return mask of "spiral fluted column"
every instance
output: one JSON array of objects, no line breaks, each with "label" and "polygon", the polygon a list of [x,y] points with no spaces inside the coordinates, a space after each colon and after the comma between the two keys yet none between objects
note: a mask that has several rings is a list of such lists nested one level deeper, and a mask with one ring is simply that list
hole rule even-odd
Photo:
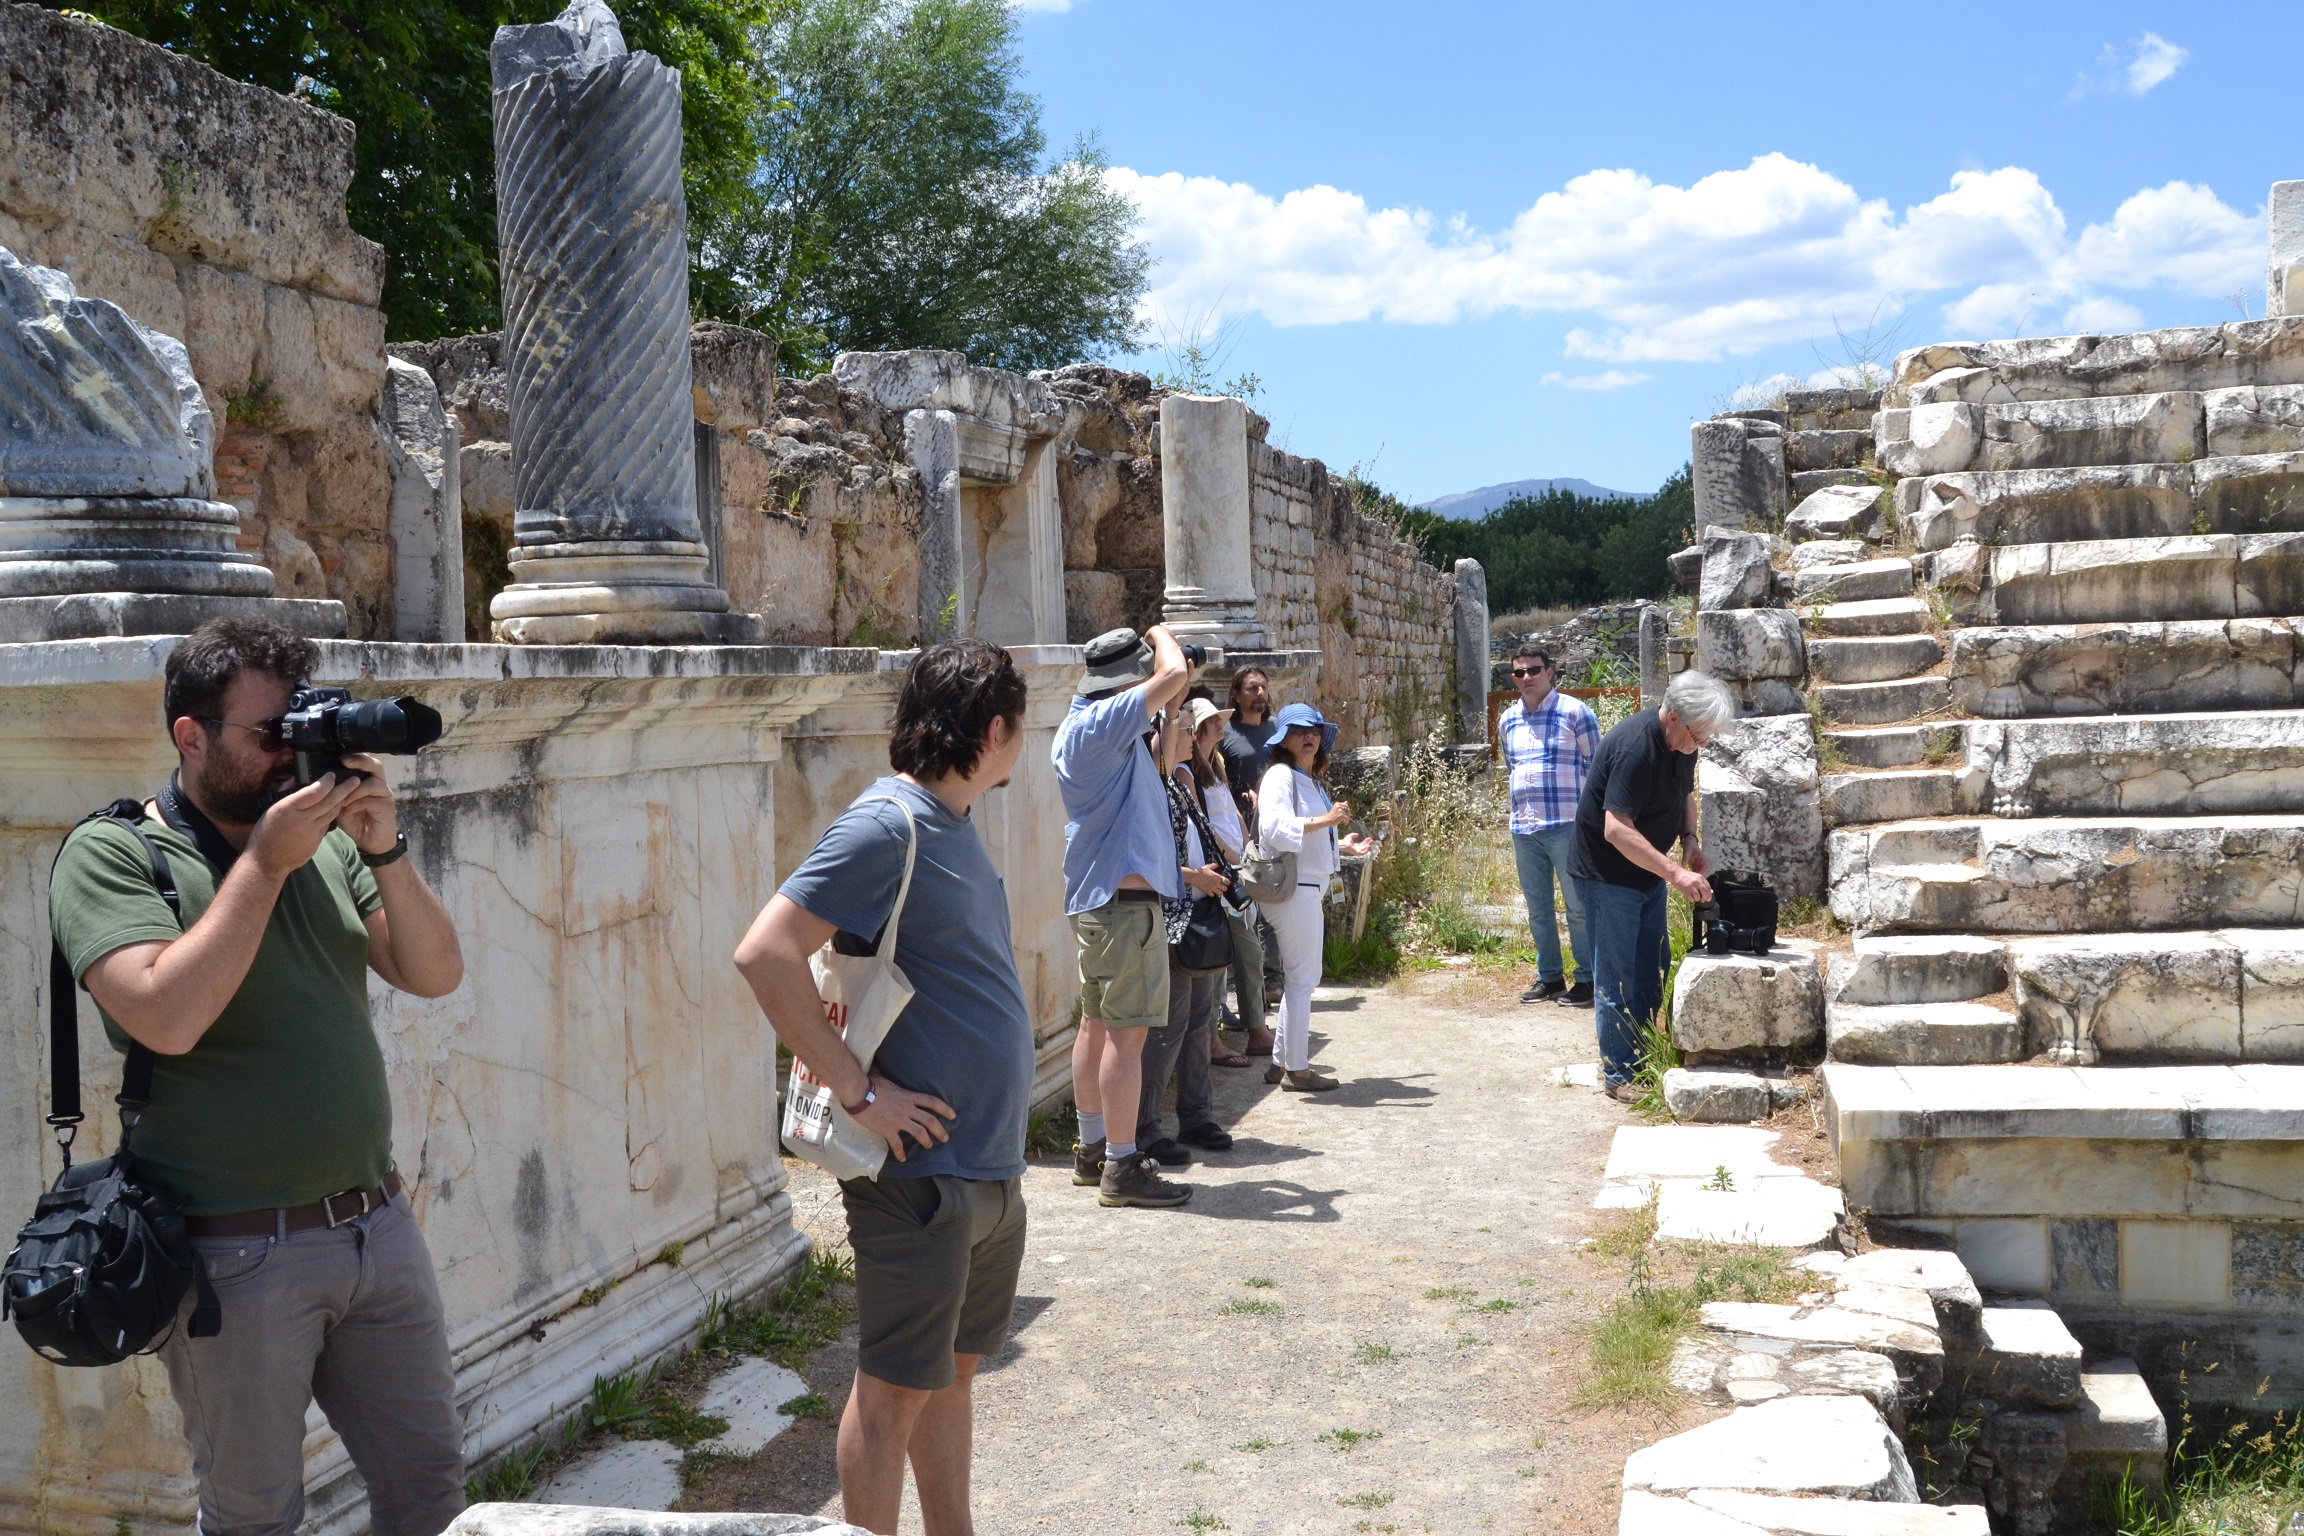
[{"label": "spiral fluted column", "polygon": [[490,604],[495,636],[513,643],[740,643],[758,638],[758,618],[730,611],[727,594],[711,580],[696,505],[679,75],[648,54],[628,52],[615,17],[601,0],[577,0],[551,24],[499,27],[492,51],[502,299],[515,500],[512,582]]}]

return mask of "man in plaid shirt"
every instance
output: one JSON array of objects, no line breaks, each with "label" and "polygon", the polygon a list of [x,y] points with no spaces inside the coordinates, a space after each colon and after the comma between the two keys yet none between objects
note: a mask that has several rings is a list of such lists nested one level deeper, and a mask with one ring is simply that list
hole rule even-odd
[{"label": "man in plaid shirt", "polygon": [[[1522,645],[1511,661],[1511,675],[1521,700],[1502,711],[1497,731],[1510,783],[1509,823],[1518,875],[1539,957],[1539,979],[1521,995],[1523,1003],[1554,999],[1566,1007],[1593,1007],[1588,932],[1582,898],[1565,865],[1574,842],[1576,809],[1601,736],[1595,714],[1584,702],[1555,690],[1556,670],[1549,655],[1532,645]],[[1566,910],[1570,945],[1578,974],[1572,987],[1567,981],[1554,913],[1555,885]]]}]

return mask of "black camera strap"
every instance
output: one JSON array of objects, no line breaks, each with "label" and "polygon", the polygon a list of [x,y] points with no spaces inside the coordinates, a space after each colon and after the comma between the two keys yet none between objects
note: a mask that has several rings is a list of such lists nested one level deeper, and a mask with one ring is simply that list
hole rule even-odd
[{"label": "black camera strap", "polygon": [[241,853],[226,840],[210,818],[182,792],[178,776],[174,773],[155,801],[163,822],[193,841],[214,871],[219,887]]},{"label": "black camera strap", "polygon": [[[77,1126],[83,1122],[76,994],[80,986],[69,961],[52,932],[50,985],[51,1111],[46,1122],[54,1128],[68,1169]],[[73,830],[98,820],[113,820],[124,826],[143,846],[157,890],[181,926],[181,902],[166,858],[139,826],[145,811],[137,800],[121,799],[83,819]],[[121,1089],[116,1101],[123,1114],[123,1148],[151,1097],[157,1055],[142,1043],[132,1041],[126,1056]],[[52,861],[51,878],[64,849],[61,844],[56,861]]]}]

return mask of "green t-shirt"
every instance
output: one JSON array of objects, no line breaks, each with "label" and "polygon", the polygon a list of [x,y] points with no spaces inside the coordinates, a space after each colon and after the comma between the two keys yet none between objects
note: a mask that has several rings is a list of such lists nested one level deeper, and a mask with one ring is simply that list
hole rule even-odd
[{"label": "green t-shirt", "polygon": [[[285,882],[248,975],[218,1018],[188,1053],[157,1057],[151,1104],[132,1140],[138,1162],[191,1216],[302,1205],[336,1192],[380,1184],[391,1165],[391,1106],[383,1059],[366,1002],[368,938],[363,919],[382,905],[375,881],[348,835],[334,829],[311,860]],[[71,837],[55,869],[50,894],[50,923],[76,978],[126,944],[178,939],[214,901],[218,877],[191,839],[148,815],[140,828],[166,856],[181,899],[181,926],[154,885],[147,856],[132,832],[112,821],[91,822]],[[114,1047],[125,1055],[131,1040],[108,1014],[103,1019]]]}]

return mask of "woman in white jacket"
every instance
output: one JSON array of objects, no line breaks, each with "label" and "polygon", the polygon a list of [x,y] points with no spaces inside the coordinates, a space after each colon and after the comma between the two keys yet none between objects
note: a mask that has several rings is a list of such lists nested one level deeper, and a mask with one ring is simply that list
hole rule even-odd
[{"label": "woman in white jacket", "polygon": [[1296,854],[1296,889],[1293,896],[1261,906],[1277,940],[1285,979],[1268,1081],[1292,1092],[1324,1092],[1338,1087],[1337,1080],[1311,1071],[1308,1058],[1310,997],[1321,976],[1324,944],[1323,911],[1325,893],[1338,868],[1339,852],[1360,855],[1371,847],[1367,839],[1346,836],[1340,842],[1334,830],[1350,820],[1349,806],[1334,805],[1324,788],[1305,771],[1319,752],[1332,744],[1337,729],[1308,704],[1286,705],[1274,719],[1281,733],[1272,743],[1272,764],[1260,782],[1257,799],[1257,838],[1264,855]]}]

